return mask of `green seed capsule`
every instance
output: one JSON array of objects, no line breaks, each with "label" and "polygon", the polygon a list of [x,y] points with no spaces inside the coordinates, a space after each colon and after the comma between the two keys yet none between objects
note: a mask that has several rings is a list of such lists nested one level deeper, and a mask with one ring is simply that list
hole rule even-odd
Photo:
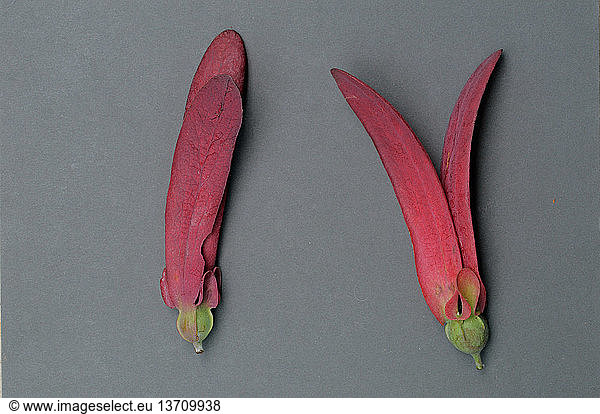
[{"label": "green seed capsule", "polygon": [[489,336],[489,330],[487,322],[482,316],[477,316],[473,315],[464,321],[458,320],[449,320],[445,326],[445,332],[448,339],[459,351],[469,354],[474,358],[477,369],[482,369],[483,366],[480,355],[481,350],[485,347]]}]

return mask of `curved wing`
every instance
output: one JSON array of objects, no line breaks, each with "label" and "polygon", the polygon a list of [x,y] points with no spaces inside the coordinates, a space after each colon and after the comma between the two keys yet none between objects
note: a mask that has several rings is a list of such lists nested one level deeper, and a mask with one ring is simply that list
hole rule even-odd
[{"label": "curved wing", "polygon": [[459,96],[451,115],[444,142],[441,171],[441,182],[447,197],[459,243],[464,267],[472,269],[476,274],[480,282],[480,293],[476,308],[476,314],[481,313],[485,307],[486,297],[485,288],[479,275],[475,242],[471,215],[469,177],[471,144],[475,121],[482,97],[491,74],[503,50],[498,50],[483,61],[470,77]]},{"label": "curved wing", "polygon": [[440,323],[445,324],[444,307],[456,290],[456,277],[462,266],[458,244],[446,197],[431,161],[418,139],[399,113],[382,97],[366,84],[349,74],[338,69],[332,69],[332,74],[340,90],[372,139],[388,174],[400,205],[411,236],[418,278],[425,299],[433,314]]}]

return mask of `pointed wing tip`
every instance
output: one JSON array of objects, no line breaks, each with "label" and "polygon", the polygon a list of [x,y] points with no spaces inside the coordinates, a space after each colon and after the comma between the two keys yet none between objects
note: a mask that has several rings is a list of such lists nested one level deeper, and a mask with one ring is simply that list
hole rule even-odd
[{"label": "pointed wing tip", "polygon": [[330,71],[331,74],[334,78],[338,84],[342,81],[350,81],[361,84],[365,84],[361,80],[357,78],[353,75],[341,69],[336,68],[332,68]]},{"label": "pointed wing tip", "polygon": [[343,70],[336,68],[332,68],[330,72],[334,79],[338,87],[346,99],[347,101],[349,95],[354,95],[353,91],[359,90],[372,92],[378,95],[373,89],[362,81],[351,74]]},{"label": "pointed wing tip", "polygon": [[345,79],[348,79],[351,75],[344,71],[340,69],[336,68],[331,68],[330,72],[332,76],[338,85]]},{"label": "pointed wing tip", "polygon": [[486,60],[494,61],[492,62],[495,64],[497,62],[503,52],[503,49],[498,49],[498,50],[491,54]]},{"label": "pointed wing tip", "polygon": [[348,73],[340,69],[336,68],[331,68],[330,72],[335,81],[343,96],[347,99],[348,91],[348,87],[354,82],[358,80]]}]

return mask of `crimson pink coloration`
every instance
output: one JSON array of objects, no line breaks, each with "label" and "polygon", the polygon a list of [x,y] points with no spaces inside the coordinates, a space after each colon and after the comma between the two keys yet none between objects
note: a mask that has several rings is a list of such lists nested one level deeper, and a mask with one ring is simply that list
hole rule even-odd
[{"label": "crimson pink coloration", "polygon": [[198,353],[202,351],[201,343],[212,327],[212,316],[210,309],[215,308],[219,302],[220,269],[215,266],[218,241],[222,220],[226,188],[233,151],[242,120],[242,100],[240,91],[243,87],[246,61],[243,43],[239,35],[230,29],[216,37],[207,50],[192,81],[182,125],[174,155],[165,213],[165,243],[166,267],[160,282],[162,296],[166,305],[179,310],[177,328],[182,337],[193,344]]},{"label": "crimson pink coloration", "polygon": [[445,140],[441,182],[424,148],[400,114],[382,97],[370,87],[355,77],[339,69],[332,69],[332,74],[340,90],[372,139],[391,181],[411,236],[418,278],[425,299],[435,318],[446,327],[446,333],[451,342],[460,350],[474,356],[478,368],[482,367],[479,353],[487,340],[488,330],[486,321],[479,316],[485,305],[485,289],[479,275],[470,210],[469,189],[469,169],[470,149],[474,123],[481,98],[493,69],[501,54],[499,50],[486,59],[473,74],[465,86],[453,111]]},{"label": "crimson pink coloration", "polygon": [[454,232],[454,227],[444,192],[434,167],[424,149],[406,122],[388,102],[367,85],[356,78],[340,70],[333,69],[332,74],[348,103],[354,111],[372,139],[388,174],[401,207],[412,238],[417,271],[422,290],[426,301],[437,320],[444,324],[444,306],[456,290],[456,276],[462,267],[459,248]]},{"label": "crimson pink coloration", "polygon": [[240,91],[243,92],[246,67],[246,58],[244,44],[239,34],[233,30],[226,30],[219,34],[211,43],[207,49],[197,69],[191,84],[186,105],[186,110],[189,108],[193,99],[201,88],[213,77],[220,74],[225,74],[231,76]]},{"label": "crimson pink coloration", "polygon": [[471,213],[469,180],[471,143],[475,122],[479,106],[488,81],[502,51],[498,50],[483,61],[471,76],[461,92],[451,115],[444,142],[441,169],[441,182],[446,194],[453,219],[460,247],[461,254],[464,267],[472,269],[479,279],[480,292],[476,309],[479,314],[484,310],[486,299],[486,291],[479,274]]}]

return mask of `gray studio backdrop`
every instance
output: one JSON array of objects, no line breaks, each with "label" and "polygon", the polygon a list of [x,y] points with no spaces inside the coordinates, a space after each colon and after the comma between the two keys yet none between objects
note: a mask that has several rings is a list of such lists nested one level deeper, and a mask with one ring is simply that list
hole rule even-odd
[{"label": "gray studio backdrop", "polygon": [[[1,19],[2,151],[2,359],[4,396],[444,396],[598,396],[600,310],[598,180],[598,2],[466,2],[352,2],[279,2],[135,3],[5,2]],[[505,50],[487,91],[478,120],[473,147],[473,211],[481,270],[488,293],[487,315],[492,335],[483,355],[486,368],[478,373],[470,357],[453,350],[424,302],[416,278],[410,238],[388,178],[370,139],[328,74],[331,66],[346,69],[374,87],[403,114],[439,168],[443,137],[453,105],[468,76],[484,58],[500,47]],[[234,27],[245,40],[249,66],[243,125],[234,157],[218,262],[223,268],[223,296],[204,355],[196,355],[175,330],[176,311],[165,308],[158,287],[164,263],[164,209],[172,156],[191,79],[206,47],[222,29]]]}]

